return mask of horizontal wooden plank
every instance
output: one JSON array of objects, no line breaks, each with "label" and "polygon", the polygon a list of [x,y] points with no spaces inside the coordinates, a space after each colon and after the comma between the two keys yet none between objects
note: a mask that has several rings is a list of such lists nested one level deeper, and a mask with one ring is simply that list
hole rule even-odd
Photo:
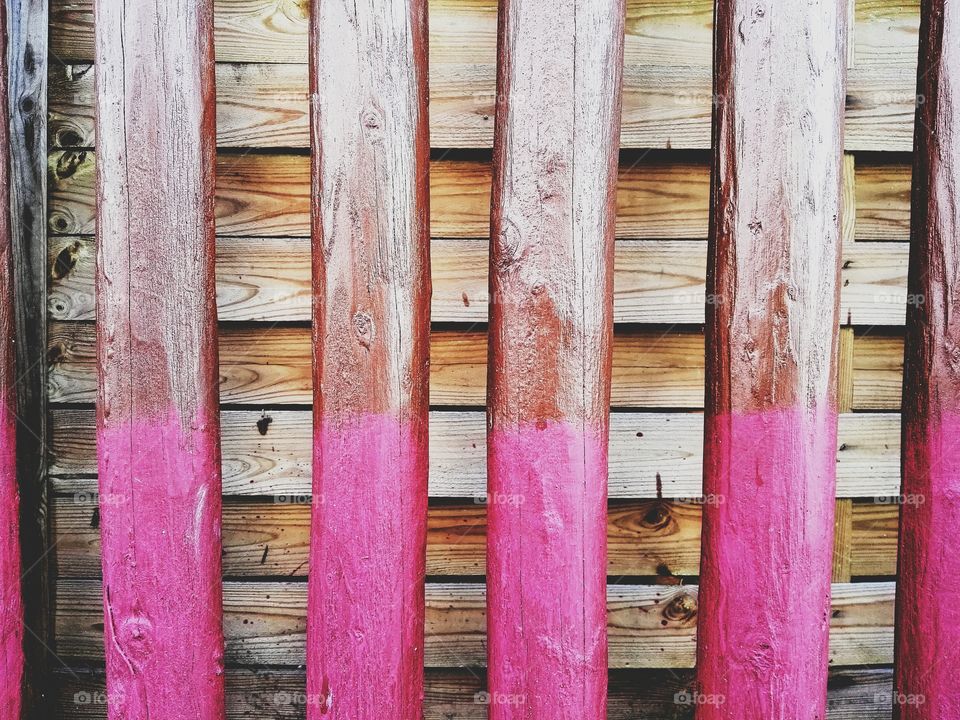
[{"label": "horizontal wooden plank", "polygon": [[[695,675],[692,670],[673,669],[669,670],[615,670],[609,674],[607,720],[690,720],[695,706],[683,704],[695,689]],[[302,720],[308,700],[303,670],[281,668],[264,670],[229,667],[226,671],[227,720]],[[888,668],[831,668],[828,681],[828,720],[891,720],[890,698],[892,690],[892,671]],[[486,720],[488,711],[484,671],[428,668],[425,681],[424,720]],[[62,720],[106,720],[106,701],[104,674],[101,668],[62,668],[55,673],[55,713]]]},{"label": "horizontal wooden plank", "polygon": [[896,502],[898,493],[893,493],[894,497],[881,497],[872,502],[858,502],[854,504],[852,535],[853,541],[851,564],[851,573],[856,576],[876,576],[895,575],[897,571],[897,554],[899,507]]},{"label": "horizontal wooden plank", "polygon": [[[217,247],[218,310],[221,321],[310,321],[310,250],[307,238],[242,238],[221,235]],[[659,323],[698,324],[704,323],[706,243],[686,241],[619,240],[616,246],[614,289],[614,320],[619,323]],[[848,243],[843,255],[841,317],[847,325],[903,325],[907,300],[906,283],[908,244]],[[437,322],[486,322],[488,306],[488,241],[473,239],[441,239],[432,241],[433,320]],[[48,314],[52,320],[92,320],[95,315],[94,270],[96,249],[90,236],[62,236],[49,238]]]},{"label": "horizontal wooden plank", "polygon": [[[608,589],[608,627],[610,668],[688,668],[694,665],[697,606],[696,586],[631,586],[611,585]],[[239,665],[300,666],[305,660],[306,583],[226,582],[224,586],[224,630],[226,638],[226,662]],[[834,584],[831,623],[830,663],[835,666],[891,663],[892,659],[894,583]],[[425,663],[431,667],[483,666],[485,662],[485,592],[482,584],[427,584]],[[96,580],[58,580],[56,590],[56,631],[58,655],[66,660],[101,661],[103,656],[102,590]]]},{"label": "horizontal wooden plank", "polygon": [[[218,145],[227,148],[309,148],[307,65],[268,63],[222,63],[217,66],[217,119]],[[709,149],[711,136],[712,80],[709,66],[627,65],[624,74],[621,143],[623,148]],[[848,151],[910,151],[912,147],[916,74],[914,66],[850,68],[848,76],[845,146]],[[492,148],[495,92],[495,64],[492,55],[487,63],[434,64],[430,71],[430,131],[433,148]],[[90,64],[52,66],[49,81],[50,143],[55,148],[89,148],[95,145],[93,116],[94,74]]]},{"label": "horizontal wooden plank", "polygon": [[[608,576],[695,576],[699,574],[701,504],[660,500],[646,500],[612,504],[608,513]],[[223,572],[226,577],[306,577],[308,570],[310,509],[309,496],[278,496],[273,499],[225,503],[223,510]],[[485,574],[486,508],[479,500],[470,505],[431,506],[428,517],[427,574],[447,576],[477,576]],[[60,578],[100,578],[101,566],[98,497],[94,491],[55,497],[51,504],[51,526]],[[853,505],[852,566],[856,575],[894,575],[896,571],[897,505],[893,502],[877,504],[857,503]]]},{"label": "horizontal wooden plank", "polygon": [[[704,354],[702,333],[681,328],[625,330],[614,337],[612,407],[701,408],[703,401],[703,376]],[[276,326],[235,327],[223,326],[220,333],[221,399],[224,403],[264,405],[304,404],[311,403],[310,352],[309,328]],[[431,345],[431,401],[434,405],[483,406],[486,398],[486,335],[480,332],[440,331],[433,333]],[[95,395],[95,352],[93,323],[54,322],[49,325],[49,398],[54,403],[93,403]],[[902,338],[868,334],[857,337],[854,344],[854,410],[894,410],[899,408],[902,359]]]},{"label": "horizontal wooden plank", "polygon": [[[249,404],[306,404],[311,402],[311,351],[309,327],[271,327],[238,328],[225,326],[220,331],[221,402]],[[703,394],[703,335],[698,332],[670,332],[646,330],[618,335],[615,341],[613,405],[625,407],[701,407]],[[433,333],[431,344],[431,402],[436,405],[484,405],[486,396],[486,334],[475,332],[442,331]],[[50,344],[48,386],[52,403],[93,402],[95,398],[95,351],[93,323],[50,323],[48,338]]]},{"label": "horizontal wooden plank", "polygon": [[[215,40],[217,60],[231,62],[307,63],[307,21],[310,4],[304,0],[217,0],[215,7]],[[665,0],[628,0],[625,28],[625,61],[628,65],[642,63],[654,58],[666,65],[710,66],[712,34],[713,4],[710,0],[685,0],[676,3]],[[492,63],[495,51],[497,13],[495,0],[430,0],[430,65]],[[851,30],[854,47],[854,66],[899,64],[915,66],[917,55],[918,0],[856,0],[855,24]],[[93,59],[92,0],[52,0],[50,10],[51,55],[65,61]]]},{"label": "horizontal wooden plank", "polygon": [[[703,416],[695,413],[652,413],[616,412],[610,419],[609,495],[611,499],[662,498],[695,498],[702,493]],[[311,486],[311,415],[309,411],[273,410],[269,412],[226,410],[222,414],[223,491],[226,496],[284,496],[295,500],[309,494]],[[843,414],[839,421],[838,497],[887,497],[899,493],[900,422],[896,414]],[[486,463],[485,416],[481,411],[453,412],[433,411],[430,418],[430,496],[436,498],[482,498],[486,490]],[[96,458],[93,409],[56,408],[50,413],[51,452],[50,469],[55,491],[64,494],[95,493]]]},{"label": "horizontal wooden plank", "polygon": [[[632,239],[703,239],[707,236],[709,196],[709,169],[707,157],[651,152],[634,157],[627,154],[622,160],[617,193],[617,237]],[[309,237],[309,159],[308,155],[221,154],[218,159],[216,214],[219,235],[259,237]],[[489,162],[477,160],[435,160],[431,165],[431,235],[438,238],[486,238],[489,234],[491,168]],[[856,239],[909,240],[909,167],[901,164],[872,164],[867,159],[856,162]],[[93,151],[55,151],[49,156],[49,232],[54,235],[89,235],[95,231],[94,158]]]}]

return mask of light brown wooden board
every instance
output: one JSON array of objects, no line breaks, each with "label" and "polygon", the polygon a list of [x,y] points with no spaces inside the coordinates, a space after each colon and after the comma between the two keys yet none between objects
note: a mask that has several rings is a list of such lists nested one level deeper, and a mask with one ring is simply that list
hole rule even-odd
[{"label": "light brown wooden board", "polygon": [[[695,586],[611,586],[608,590],[608,627],[610,668],[681,668],[693,666],[697,609]],[[251,582],[229,581],[224,584],[224,625],[227,663],[241,665],[297,666],[303,665],[306,617],[306,584],[301,582]],[[832,666],[890,663],[892,659],[894,583],[834,584],[830,653]],[[484,666],[485,660],[485,593],[482,584],[426,584],[426,664],[430,667]],[[57,622],[58,654],[66,660],[101,661],[103,656],[101,586],[97,580],[59,580],[57,584]]]},{"label": "light brown wooden board", "polygon": [[[221,321],[310,321],[310,256],[307,238],[245,238],[222,236],[217,241],[218,313]],[[614,319],[616,323],[702,324],[704,319],[706,244],[702,242],[655,240],[621,240],[616,244]],[[904,325],[908,244],[849,243],[843,252],[841,319],[847,325]],[[438,239],[433,241],[431,257],[433,288],[432,318],[434,322],[486,322],[488,305],[488,241],[475,239]],[[48,309],[51,320],[93,320],[95,314],[94,275],[95,244],[91,236],[58,236],[49,239],[49,275]]]},{"label": "light brown wooden board", "polygon": [[[222,63],[217,66],[217,108],[218,146],[229,148],[307,148],[309,143],[307,66],[300,64],[256,63]],[[708,149],[710,144],[711,80],[709,67],[658,65],[652,56],[642,65],[625,66],[621,144],[623,148]],[[849,151],[911,151],[916,74],[914,65],[851,67],[848,77],[845,147]],[[488,148],[492,146],[495,91],[495,66],[492,54],[485,63],[434,64],[430,70],[430,122],[431,146],[439,148]],[[83,63],[53,66],[50,75],[50,144],[56,148],[87,148],[95,146],[93,123],[93,67]]]},{"label": "light brown wooden board", "polygon": [[[306,701],[304,673],[295,669],[270,669],[228,668],[226,672],[227,720],[302,720]],[[612,671],[609,679],[608,720],[669,719],[691,718],[693,706],[677,706],[676,694],[694,689],[695,676],[693,670],[670,670]],[[892,672],[887,669],[831,668],[828,684],[828,720],[891,720],[890,703],[884,701],[892,691]],[[486,720],[488,708],[484,700],[484,672],[480,669],[427,669],[423,720]],[[57,717],[63,720],[106,720],[105,689],[102,671],[99,667],[57,671],[56,703]]]},{"label": "light brown wooden board", "polygon": [[[703,408],[703,337],[700,331],[671,327],[660,329],[648,327],[619,333],[614,339],[612,407]],[[237,327],[225,325],[220,332],[221,402],[260,405],[306,404],[311,402],[309,329],[300,327],[278,326]],[[483,406],[486,398],[486,337],[484,332],[441,330],[433,333],[431,345],[431,401],[433,405]],[[52,323],[49,329],[49,397],[52,403],[94,402],[95,391],[95,355],[92,323]],[[902,338],[869,334],[857,337],[854,344],[854,410],[895,410],[899,408],[902,358]]]},{"label": "light brown wooden board", "polygon": [[[633,239],[705,239],[708,233],[709,169],[706,155],[655,152],[622,159],[617,196],[617,237]],[[217,226],[219,235],[259,237],[309,236],[309,156],[303,155],[221,154],[218,159],[217,190]],[[489,233],[491,168],[488,161],[462,160],[435,160],[431,166],[431,235],[436,238],[487,238]],[[855,235],[857,240],[909,240],[909,166],[900,162],[873,164],[864,159],[856,163],[856,216]],[[94,153],[90,151],[56,151],[49,155],[49,232],[54,235],[78,235],[94,233]]]},{"label": "light brown wooden board", "polygon": [[[218,0],[215,7],[217,61],[227,62],[307,63],[308,0]],[[652,57],[665,65],[711,66],[713,3],[709,0],[630,0],[627,4],[625,61],[628,65],[649,62]],[[433,0],[429,3],[431,64],[471,65],[495,62],[496,6],[494,0]],[[858,67],[877,65],[915,65],[917,57],[917,33],[919,9],[917,0],[857,0],[855,4],[853,66]],[[51,52],[63,61],[92,60],[92,0],[52,0],[50,12]]]},{"label": "light brown wooden board", "polygon": [[[656,497],[659,489],[663,498],[697,498],[701,493],[703,423],[701,414],[682,412],[618,412],[611,415],[609,497],[618,500]],[[229,410],[222,411],[223,488],[225,496],[283,496],[296,500],[309,494],[311,485],[311,416],[308,410]],[[895,414],[843,414],[839,420],[838,497],[873,497],[886,499],[899,493],[899,417]],[[485,414],[479,411],[435,411],[431,413],[430,472],[430,496],[436,498],[482,498],[486,490]],[[51,412],[51,474],[55,491],[68,494],[95,492],[96,463],[93,409],[56,408]]]},{"label": "light brown wooden board", "polygon": [[[611,504],[608,514],[608,576],[695,576],[699,574],[701,505],[662,500],[645,500]],[[308,568],[310,497],[283,494],[272,499],[225,503],[223,511],[224,576],[230,577],[306,577]],[[473,504],[432,506],[428,515],[427,575],[454,576],[485,575],[486,508],[479,500]],[[92,489],[54,498],[51,504],[52,534],[61,578],[100,578],[100,549],[98,495]],[[876,504],[854,503],[852,507],[851,574],[876,576],[896,574],[897,504],[882,502]]]}]

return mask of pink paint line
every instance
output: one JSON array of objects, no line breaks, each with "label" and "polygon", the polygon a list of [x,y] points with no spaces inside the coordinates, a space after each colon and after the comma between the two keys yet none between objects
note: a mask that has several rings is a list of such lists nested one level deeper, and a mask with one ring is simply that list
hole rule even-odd
[{"label": "pink paint line", "polygon": [[706,418],[704,495],[717,500],[704,508],[698,627],[698,720],[741,720],[746,717],[767,720],[822,720],[825,716],[835,498],[836,412],[827,410],[781,409],[745,414],[728,414]]},{"label": "pink paint line", "polygon": [[904,440],[904,471],[901,501],[900,554],[897,606],[897,642],[894,703],[899,720],[952,720],[960,717],[960,686],[956,674],[960,661],[960,557],[956,539],[960,523],[960,415],[951,413],[930,420],[926,427],[908,427]]},{"label": "pink paint line", "polygon": [[426,541],[428,459],[426,426],[416,427],[390,416],[370,414],[344,421],[316,419],[307,637],[307,718],[343,720],[415,719],[422,718],[424,641],[424,588]]},{"label": "pink paint line", "polygon": [[607,665],[606,614],[606,515],[607,447],[602,436],[565,422],[542,422],[511,429],[495,428],[488,437],[488,593],[487,597],[489,716],[490,720],[602,720],[606,715]]},{"label": "pink paint line", "polygon": [[23,640],[23,614],[21,590],[21,566],[19,540],[19,498],[17,482],[15,445],[16,427],[15,416],[6,405],[0,404],[0,720],[20,720],[22,682],[24,667]]},{"label": "pink paint line", "polygon": [[221,564],[221,507],[220,460],[216,427],[202,423],[183,431],[175,410],[164,420],[141,420],[115,427],[100,428],[98,436],[100,491],[100,518],[103,558],[108,713],[112,720],[220,720],[224,717]]}]

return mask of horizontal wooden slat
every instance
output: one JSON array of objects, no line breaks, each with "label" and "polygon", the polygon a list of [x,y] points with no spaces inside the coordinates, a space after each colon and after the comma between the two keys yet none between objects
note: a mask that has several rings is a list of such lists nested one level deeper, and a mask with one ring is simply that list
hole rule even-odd
[{"label": "horizontal wooden slat", "polygon": [[[608,631],[610,668],[648,668],[693,667],[697,610],[696,586],[612,586],[608,590]],[[227,663],[242,665],[296,666],[305,663],[306,583],[230,582],[224,583],[224,625]],[[894,583],[834,584],[830,656],[832,666],[880,664],[892,662]],[[478,584],[427,584],[425,663],[431,667],[483,666],[485,662],[485,588]],[[56,625],[59,657],[97,662],[103,658],[102,593],[99,581],[93,580],[61,580],[57,582]]]},{"label": "horizontal wooden slat", "polygon": [[[218,145],[229,148],[308,148],[309,142],[307,65],[256,63],[252,64],[222,63],[217,66],[217,109]],[[621,145],[626,148],[709,149],[712,84],[709,66],[627,65],[624,75]],[[914,66],[868,67],[849,70],[845,143],[847,151],[911,151],[916,77]],[[492,146],[495,91],[495,66],[492,54],[486,63],[433,64],[430,73],[430,122],[432,147],[445,148],[488,148]],[[93,72],[91,64],[58,65],[51,69],[49,94],[51,146],[62,148],[93,147],[95,143],[93,115]]]},{"label": "horizontal wooden slat", "polygon": [[[219,318],[228,321],[310,321],[310,242],[304,238],[242,238],[222,236],[218,240],[217,269]],[[616,246],[614,321],[621,323],[660,323],[699,324],[704,322],[706,243],[685,241],[619,241]],[[905,316],[908,251],[907,244],[848,243],[843,255],[841,317],[847,325],[903,325]],[[444,239],[432,241],[433,320],[439,322],[485,322],[488,308],[488,241],[472,239]],[[50,237],[48,306],[51,320],[93,320],[95,313],[94,275],[95,247],[90,236]]]},{"label": "horizontal wooden slat", "polygon": [[[614,499],[698,497],[701,492],[703,429],[702,416],[694,413],[615,413],[610,418],[609,496]],[[309,411],[272,410],[268,412],[227,410],[222,413],[223,490],[226,496],[285,496],[298,498],[309,494],[311,486],[311,437],[312,419]],[[888,414],[845,414],[839,418],[838,497],[890,496],[899,492],[900,417]],[[486,488],[485,415],[481,412],[433,412],[430,419],[430,496],[437,498],[482,498]],[[62,493],[95,493],[96,460],[93,410],[58,408],[51,412],[52,457],[49,464],[55,491]]]},{"label": "horizontal wooden slat", "polygon": [[[703,400],[703,335],[699,332],[674,328],[664,330],[649,328],[617,334],[614,339],[612,402],[613,407],[680,408],[701,408]],[[221,402],[259,405],[311,403],[309,328],[262,326],[247,328],[223,327],[220,334]],[[433,334],[431,345],[431,402],[436,405],[484,405],[486,392],[486,335],[479,332],[440,331]],[[49,327],[49,398],[56,403],[94,402],[95,392],[95,351],[93,323],[53,323]],[[891,410],[899,409],[903,338],[867,334],[856,338],[854,364],[854,409]]]},{"label": "horizontal wooden slat", "polygon": [[[704,239],[707,235],[709,195],[709,170],[707,158],[656,152],[633,157],[626,154],[621,166],[617,195],[617,237],[633,239]],[[270,155],[248,154],[221,154],[218,159],[217,196],[218,234],[240,236],[309,236],[309,156],[288,154]],[[478,160],[437,160],[431,164],[431,234],[438,238],[484,238],[489,236],[490,163]],[[901,164],[872,164],[865,160],[856,162],[856,239],[909,240],[909,167]],[[90,151],[56,151],[49,157],[49,231],[55,235],[78,235],[94,233],[94,153]]]},{"label": "horizontal wooden slat", "polygon": [[[699,574],[701,505],[661,500],[648,500],[612,504],[608,514],[608,576],[694,576]],[[226,577],[306,577],[308,568],[310,506],[308,496],[279,496],[273,501],[227,502],[223,509],[223,570]],[[429,575],[485,575],[486,510],[482,503],[467,505],[431,507],[428,518],[427,571]],[[101,572],[98,497],[92,490],[54,498],[51,504],[52,532],[60,578],[98,578]],[[853,505],[852,564],[855,575],[895,575],[898,505],[882,502],[878,504],[857,503]]]},{"label": "horizontal wooden slat", "polygon": [[[304,0],[217,0],[215,7],[215,42],[218,61],[240,62],[307,63],[307,20],[310,4]],[[713,3],[709,0],[628,0],[625,30],[625,61],[628,65],[649,62],[652,57],[666,65],[696,65],[709,68],[711,57]],[[430,65],[492,63],[495,51],[496,29],[496,4],[494,0],[430,0]],[[854,45],[854,66],[885,65],[915,65],[917,56],[918,0],[856,0],[855,26],[850,29]],[[64,61],[93,59],[92,0],[52,0],[50,10],[51,54]]]},{"label": "horizontal wooden slat", "polygon": [[[681,703],[695,689],[695,676],[692,670],[673,669],[669,670],[616,670],[609,674],[607,720],[667,719],[678,720],[692,717],[693,706]],[[226,673],[227,720],[302,720],[307,701],[304,672],[294,669],[253,670],[246,668],[227,668]],[[831,668],[828,682],[828,720],[890,720],[891,714],[892,671],[887,668]],[[483,670],[431,669],[426,670],[424,720],[486,720],[488,709],[483,692],[486,688]],[[106,701],[104,675],[101,669],[64,668],[56,672],[55,713],[62,720],[106,720]]]},{"label": "horizontal wooden slat", "polygon": [[[276,327],[238,328],[222,327],[220,335],[221,400],[226,403],[263,404],[305,404],[311,402],[311,357],[309,328],[297,327]],[[627,407],[700,407],[703,394],[703,338],[701,333],[645,330],[618,336],[615,342],[613,405]],[[487,341],[484,333],[443,331],[433,333],[431,344],[431,403],[441,405],[484,405],[485,399]],[[49,392],[51,402],[93,402],[95,398],[95,349],[92,323],[51,323],[48,336],[50,344]]]},{"label": "horizontal wooden slat", "polygon": [[851,563],[851,573],[856,576],[874,576],[895,575],[897,571],[897,552],[899,507],[896,503],[896,497],[882,496],[873,502],[855,503],[853,515],[853,545]]}]

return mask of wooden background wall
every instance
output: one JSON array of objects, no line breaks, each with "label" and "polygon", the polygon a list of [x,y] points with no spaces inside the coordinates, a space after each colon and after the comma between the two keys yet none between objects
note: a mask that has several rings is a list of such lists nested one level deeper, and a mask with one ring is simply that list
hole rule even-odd
[{"label": "wooden background wall", "polygon": [[[621,167],[618,206],[609,533],[610,718],[685,718],[693,708],[675,702],[674,694],[691,686],[695,644],[700,505],[703,381],[703,303],[708,211],[711,86],[712,1],[705,0],[628,0]],[[230,717],[302,717],[310,473],[309,190],[307,71],[308,0],[216,0],[218,123],[218,269],[223,417],[225,619]],[[840,365],[841,410],[831,656],[831,718],[888,718],[899,477],[899,405],[909,223],[909,190],[919,14],[917,1],[853,0],[847,105]],[[430,0],[433,300],[431,456],[426,645],[428,718],[483,718],[484,641],[485,423],[486,283],[496,38],[496,0]],[[93,32],[91,0],[50,1],[48,294],[49,483],[55,602],[56,701],[61,718],[105,718],[94,416],[94,236]]]}]

